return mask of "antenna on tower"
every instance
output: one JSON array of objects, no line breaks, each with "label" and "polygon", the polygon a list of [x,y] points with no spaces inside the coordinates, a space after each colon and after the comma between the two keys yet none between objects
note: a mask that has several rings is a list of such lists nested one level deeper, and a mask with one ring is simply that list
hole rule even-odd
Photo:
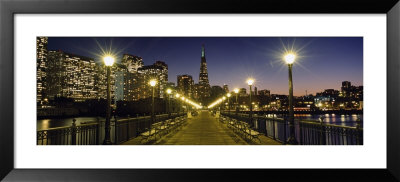
[{"label": "antenna on tower", "polygon": [[202,47],[202,57],[205,57],[205,47],[203,42]]},{"label": "antenna on tower", "polygon": [[308,90],[305,90],[306,94],[306,96],[308,96],[307,91]]}]

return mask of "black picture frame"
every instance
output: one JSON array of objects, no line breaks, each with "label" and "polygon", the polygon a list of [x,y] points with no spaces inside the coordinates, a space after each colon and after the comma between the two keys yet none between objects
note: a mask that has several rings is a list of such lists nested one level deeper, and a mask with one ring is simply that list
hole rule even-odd
[{"label": "black picture frame", "polygon": [[[380,1],[376,0],[327,0],[323,1],[315,0],[296,1],[292,0],[275,0],[263,1],[249,0],[245,1],[239,0],[194,0],[190,1],[180,0],[130,0],[72,0],[68,1],[62,0],[30,0],[18,1],[0,0],[0,105],[0,179],[7,181],[201,181],[232,180],[242,181],[259,180],[290,181],[294,180],[301,181],[400,181],[400,152],[399,148],[400,140],[399,105],[400,51],[400,18],[400,5],[397,0]],[[236,13],[242,14],[255,13],[313,13],[317,15],[321,13],[379,13],[387,15],[387,169],[381,169],[56,169],[14,169],[14,45],[14,14],[31,14],[33,13],[78,13],[82,14],[93,13]]]}]

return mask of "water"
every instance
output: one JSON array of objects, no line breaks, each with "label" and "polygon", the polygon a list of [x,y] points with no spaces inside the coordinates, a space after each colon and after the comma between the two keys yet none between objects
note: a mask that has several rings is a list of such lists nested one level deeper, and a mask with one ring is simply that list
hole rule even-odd
[{"label": "water", "polygon": [[[357,119],[360,118],[361,122],[361,126],[363,123],[363,115],[361,114],[336,114],[295,114],[295,120],[319,120],[320,117],[324,117],[324,122],[327,124],[331,124],[344,126],[348,126],[355,127]],[[272,113],[267,116],[272,117]],[[277,117],[276,114],[275,117]],[[282,116],[277,116],[280,117]]]},{"label": "water", "polygon": [[323,114],[319,115],[303,114],[295,114],[295,119],[315,120],[317,120],[321,117],[324,117],[324,122],[328,124],[331,124],[345,126],[350,126],[355,127],[357,119],[360,118],[362,124],[363,119],[363,115],[357,114],[348,115],[342,114]]},{"label": "water", "polygon": [[[45,130],[51,128],[59,127],[72,126],[73,121],[73,118],[64,118],[60,119],[45,119],[37,120],[37,130]],[[95,117],[76,117],[76,125],[80,125],[83,122],[90,122],[97,121],[97,118]],[[105,118],[101,118],[100,116],[100,120],[102,121],[106,119]]]}]

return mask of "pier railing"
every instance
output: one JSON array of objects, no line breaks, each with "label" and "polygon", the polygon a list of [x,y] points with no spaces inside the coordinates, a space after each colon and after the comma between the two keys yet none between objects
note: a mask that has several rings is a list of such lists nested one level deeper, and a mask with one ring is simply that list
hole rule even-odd
[{"label": "pier railing", "polygon": [[99,123],[95,123],[93,124],[84,124],[79,126],[63,127],[52,128],[45,130],[37,131],[37,145],[94,145],[99,143],[100,133],[99,128]]},{"label": "pier railing", "polygon": [[[295,120],[295,137],[299,145],[363,145],[363,130],[361,126],[361,120],[357,120],[356,127],[345,126],[329,124],[324,122],[324,118],[320,118],[319,120]],[[249,114],[239,113],[232,113],[222,112],[223,115],[237,120],[246,122],[255,130],[263,134],[268,137],[278,141],[286,145],[286,142],[289,137],[289,129],[288,120],[286,117],[282,118],[278,118],[272,115],[272,117],[262,116],[253,115],[252,119],[250,119]]]},{"label": "pier railing", "polygon": [[[44,130],[37,131],[37,145],[97,145],[102,144],[105,134],[105,122],[98,119],[94,121],[87,124],[76,125],[74,120],[72,126],[52,128]],[[111,128],[110,132],[111,140],[114,144],[119,144],[126,141],[136,137],[141,133],[147,130],[149,126],[154,123],[172,118],[175,118],[186,114],[183,113],[171,113],[171,115],[167,114],[156,115],[154,121],[151,120],[151,116],[134,117],[130,117],[123,119],[111,118]]]}]

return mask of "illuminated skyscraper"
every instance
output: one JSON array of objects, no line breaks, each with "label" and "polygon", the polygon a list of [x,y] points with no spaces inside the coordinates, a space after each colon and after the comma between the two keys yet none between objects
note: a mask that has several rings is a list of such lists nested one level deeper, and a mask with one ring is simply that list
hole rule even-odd
[{"label": "illuminated skyscraper", "polygon": [[116,91],[117,100],[130,101],[134,101],[138,100],[141,95],[140,93],[139,95],[140,90],[140,86],[139,85],[140,78],[138,73],[138,69],[143,67],[144,64],[142,58],[138,56],[127,54],[123,54],[121,64],[124,69],[117,74],[116,83],[117,86]]},{"label": "illuminated skyscraper", "polygon": [[47,49],[48,39],[47,37],[38,37],[36,38],[37,48],[36,46],[37,52],[36,50],[37,56],[37,65],[36,63],[37,69],[37,84],[36,82],[37,88],[37,103],[39,104],[43,104],[43,100],[46,96],[45,97],[46,84],[45,80],[46,80],[47,55],[48,53]]},{"label": "illuminated skyscraper", "polygon": [[164,93],[167,86],[168,80],[168,65],[161,61],[158,61],[152,65],[150,65],[144,66],[138,69],[138,80],[137,84],[139,88],[135,90],[135,94],[137,99],[141,99],[151,97],[152,95],[152,88],[149,84],[149,82],[152,78],[157,80],[157,84],[155,88],[155,97],[163,98],[165,95]]},{"label": "illuminated skyscraper", "polygon": [[192,76],[190,75],[184,74],[186,75],[178,75],[177,78],[177,88],[178,92],[186,96],[186,97],[193,98],[193,92],[194,82]]},{"label": "illuminated skyscraper", "polygon": [[199,98],[202,100],[204,100],[204,98],[210,97],[210,86],[208,76],[207,66],[205,54],[205,50],[204,45],[202,45],[201,60],[200,72],[199,77],[198,90]]},{"label": "illuminated skyscraper", "polygon": [[[104,65],[98,65],[95,63],[93,58],[86,57],[68,53],[61,51],[49,51],[48,55],[48,59],[46,72],[47,76],[46,80],[47,86],[46,93],[49,98],[60,97],[72,98],[76,101],[83,101],[87,99],[93,99],[106,98],[106,82]],[[114,86],[115,74],[111,74],[111,85],[112,87],[111,92],[113,98],[114,96]],[[117,72],[118,67],[113,67],[113,73]]]},{"label": "illuminated skyscraper", "polygon": [[138,56],[128,54],[124,54],[122,58],[121,64],[125,66],[126,66],[128,72],[132,73],[136,73],[138,69],[142,67],[144,64],[142,58]]}]

